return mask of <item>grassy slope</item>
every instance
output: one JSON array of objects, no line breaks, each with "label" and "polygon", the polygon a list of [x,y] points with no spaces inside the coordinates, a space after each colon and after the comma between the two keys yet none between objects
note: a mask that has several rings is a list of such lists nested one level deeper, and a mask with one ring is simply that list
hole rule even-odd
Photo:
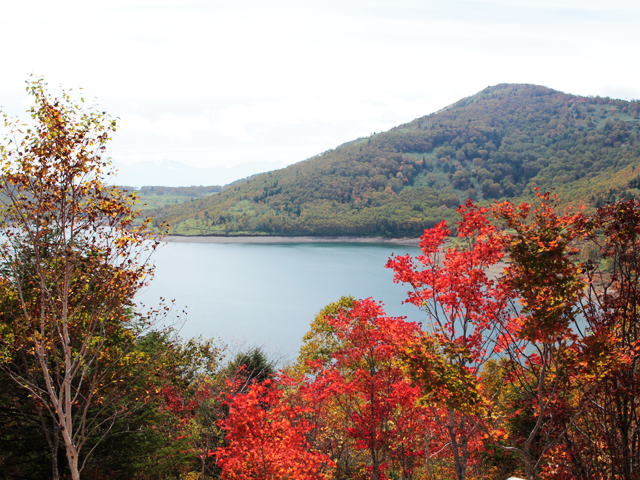
[{"label": "grassy slope", "polygon": [[447,110],[420,118],[386,132],[350,142],[319,156],[229,187],[219,194],[180,204],[169,205],[154,211],[159,221],[169,221],[175,234],[381,235],[386,236],[417,235],[440,220],[456,219],[455,207],[470,197],[481,203],[507,197],[514,201],[531,198],[534,188],[556,188],[563,199],[575,203],[596,203],[622,195],[635,195],[639,191],[628,188],[628,181],[640,173],[639,103],[568,95],[544,87],[506,84],[488,88],[457,103]]}]

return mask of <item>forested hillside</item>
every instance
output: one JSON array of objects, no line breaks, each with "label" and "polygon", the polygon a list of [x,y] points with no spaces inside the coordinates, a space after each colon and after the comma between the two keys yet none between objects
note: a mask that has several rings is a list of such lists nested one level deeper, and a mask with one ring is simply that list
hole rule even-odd
[{"label": "forested hillside", "polygon": [[222,193],[186,203],[170,205],[153,211],[157,223],[169,221],[173,234],[192,235],[222,234],[343,235],[398,236],[417,235],[440,220],[455,218],[455,208],[468,198],[481,202],[503,198],[530,198],[536,186],[544,190],[556,188],[564,200],[595,206],[610,200],[638,196],[640,165],[639,123],[640,103],[599,97],[581,97],[534,85],[502,84],[484,90],[440,111],[367,138],[361,138],[310,159],[227,188]]}]

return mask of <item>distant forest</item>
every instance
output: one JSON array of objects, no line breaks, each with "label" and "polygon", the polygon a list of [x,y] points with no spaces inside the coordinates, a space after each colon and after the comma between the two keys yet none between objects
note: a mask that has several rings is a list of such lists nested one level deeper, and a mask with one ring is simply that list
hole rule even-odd
[{"label": "distant forest", "polygon": [[535,186],[543,190],[555,188],[567,202],[596,207],[615,200],[638,197],[640,184],[639,102],[596,97],[580,97],[533,85],[501,84],[484,90],[441,111],[381,133],[347,143],[308,160],[231,185],[214,195],[193,197],[193,201],[167,203],[150,210],[156,217],[156,225],[168,220],[173,234],[190,235],[327,235],[416,236],[442,219],[452,220],[456,215],[455,209],[468,198],[481,203],[507,198],[513,201],[532,198]]}]

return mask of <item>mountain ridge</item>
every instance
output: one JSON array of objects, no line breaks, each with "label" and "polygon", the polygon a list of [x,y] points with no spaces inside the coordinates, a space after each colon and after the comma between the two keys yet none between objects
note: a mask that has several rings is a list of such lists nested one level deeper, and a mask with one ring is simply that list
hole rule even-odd
[{"label": "mountain ridge", "polygon": [[383,132],[351,141],[317,156],[276,171],[259,175],[207,198],[156,210],[157,221],[167,220],[172,226],[172,235],[337,235],[398,236],[417,235],[440,220],[453,220],[457,215],[455,208],[469,198],[482,203],[504,198],[516,200],[532,197],[535,188],[547,189],[556,188],[568,202],[586,201],[595,204],[619,195],[634,196],[640,192],[628,182],[640,173],[639,103],[600,97],[582,97],[531,84],[499,84],[485,89],[439,110]]}]

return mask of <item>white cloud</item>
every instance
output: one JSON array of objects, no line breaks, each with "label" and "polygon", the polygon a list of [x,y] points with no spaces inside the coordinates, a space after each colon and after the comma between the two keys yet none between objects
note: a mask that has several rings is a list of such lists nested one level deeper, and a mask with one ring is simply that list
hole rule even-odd
[{"label": "white cloud", "polygon": [[[119,115],[119,132],[130,134],[142,133],[179,140],[190,140],[199,133],[216,134],[240,141],[250,142],[255,140],[253,133],[263,137],[280,128],[304,125],[337,125],[354,127],[364,132],[377,131],[390,128],[403,119],[412,118],[429,113],[442,105],[439,99],[422,98],[413,102],[387,95],[382,95],[374,100],[339,96],[285,98],[275,101],[248,103],[238,103],[214,112],[208,110],[196,116],[164,113],[154,120],[135,113],[124,113]],[[310,134],[304,138],[336,138],[335,136],[317,135]]]},{"label": "white cloud", "polygon": [[623,0],[450,0],[330,0],[303,2],[290,0],[215,0],[118,0],[110,2],[41,1],[7,3],[0,18],[0,40],[11,47],[4,50],[4,65],[11,65],[0,78],[0,102],[11,115],[24,111],[24,78],[29,71],[44,75],[51,85],[83,86],[87,97],[95,97],[108,112],[122,119],[112,149],[129,158],[151,156],[200,164],[255,160],[302,159],[350,139],[392,127],[431,112],[495,83],[508,82],[538,83],[572,93],[640,97],[639,67],[634,60],[640,40],[640,3]]},{"label": "white cloud", "polygon": [[211,130],[211,125],[209,119],[204,115],[200,115],[195,117],[181,116],[169,113],[162,114],[158,120],[152,121],[138,114],[125,113],[120,115],[118,124],[120,129],[128,133],[142,132],[178,140],[188,140],[192,138],[194,133],[199,131],[204,132]]}]

